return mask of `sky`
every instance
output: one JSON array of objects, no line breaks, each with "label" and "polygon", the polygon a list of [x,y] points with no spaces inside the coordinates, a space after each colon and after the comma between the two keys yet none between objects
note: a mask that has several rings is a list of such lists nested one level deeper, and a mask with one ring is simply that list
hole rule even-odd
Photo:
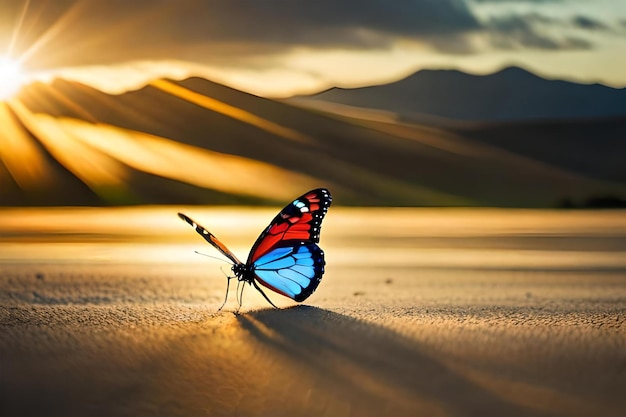
[{"label": "sky", "polygon": [[229,0],[29,0],[0,0],[0,59],[18,60],[24,70],[42,77],[58,74],[97,86],[113,93],[139,86],[155,76],[181,77],[200,75],[255,94],[278,97],[317,91],[332,86],[348,87],[383,83],[398,79],[424,68],[453,68],[484,75],[510,65],[518,65],[548,78],[558,78],[588,83],[598,82],[615,87],[626,87],[626,0]]}]

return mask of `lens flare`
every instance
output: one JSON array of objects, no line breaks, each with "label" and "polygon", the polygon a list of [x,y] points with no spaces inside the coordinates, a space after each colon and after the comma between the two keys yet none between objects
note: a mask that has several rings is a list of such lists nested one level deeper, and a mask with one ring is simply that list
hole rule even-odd
[{"label": "lens flare", "polygon": [[10,98],[18,92],[24,82],[25,78],[20,64],[19,62],[8,57],[0,56],[0,100],[4,100]]}]

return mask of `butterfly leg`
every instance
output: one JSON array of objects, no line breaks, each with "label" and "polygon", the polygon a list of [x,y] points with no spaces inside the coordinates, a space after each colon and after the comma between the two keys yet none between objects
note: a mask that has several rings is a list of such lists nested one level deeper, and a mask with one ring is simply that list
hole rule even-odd
[{"label": "butterfly leg", "polygon": [[240,288],[241,284],[241,280],[239,280],[237,285],[236,296],[238,304],[238,306],[234,314],[239,314],[239,311],[242,305],[243,289],[245,288],[245,284],[241,287],[241,291]]},{"label": "butterfly leg", "polygon": [[227,286],[225,298],[223,304],[219,307],[218,311],[221,311],[222,309],[225,305],[227,301],[229,290],[230,280],[235,277],[228,277],[227,275]]},{"label": "butterfly leg", "polygon": [[278,308],[268,297],[257,284],[257,283],[253,280],[251,281],[254,286],[263,296],[275,309],[279,309]]},{"label": "butterfly leg", "polygon": [[[243,285],[242,284],[242,280],[238,279],[237,287],[236,292],[237,296],[238,306],[237,311],[236,309],[235,314],[238,314],[240,309],[242,305],[243,296],[243,292],[245,288],[245,281]],[[241,291],[240,289],[241,286]]]}]

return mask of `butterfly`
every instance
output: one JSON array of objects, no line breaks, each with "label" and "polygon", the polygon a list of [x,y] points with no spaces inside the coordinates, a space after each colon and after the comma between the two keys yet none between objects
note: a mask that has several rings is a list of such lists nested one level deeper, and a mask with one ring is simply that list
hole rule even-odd
[{"label": "butterfly", "polygon": [[[233,262],[232,269],[234,276],[228,277],[226,295],[224,302],[219,310],[223,308],[227,300],[230,280],[237,277],[238,284],[247,283],[255,287],[272,306],[277,308],[260,287],[259,284],[277,293],[299,302],[304,301],[316,290],[324,272],[325,261],[323,252],[317,244],[320,238],[321,224],[333,199],[328,189],[320,188],[308,192],[297,198],[281,210],[256,240],[245,263],[241,262],[227,247],[205,228],[184,214],[178,213],[179,217],[189,224],[209,243],[225,256]],[[241,306],[244,284],[238,296],[239,306]]]}]

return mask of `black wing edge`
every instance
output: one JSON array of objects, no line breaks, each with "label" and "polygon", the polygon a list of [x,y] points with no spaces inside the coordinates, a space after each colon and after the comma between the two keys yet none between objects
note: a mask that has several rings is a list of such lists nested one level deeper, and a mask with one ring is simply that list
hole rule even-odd
[{"label": "black wing edge", "polygon": [[178,216],[183,220],[193,227],[199,235],[200,235],[209,243],[225,256],[235,263],[237,264],[241,264],[241,262],[224,244],[205,228],[186,215],[179,212]]},{"label": "black wing edge", "polygon": [[253,245],[250,251],[247,259],[247,263],[250,263],[251,258],[259,245],[263,241],[272,225],[284,220],[282,216],[284,212],[288,214],[296,199],[307,203],[307,207],[311,207],[305,198],[304,198],[307,194],[314,193],[318,194],[320,198],[320,210],[314,213],[311,225],[314,230],[314,232],[308,242],[319,243],[321,228],[321,224],[328,210],[332,203],[332,197],[330,191],[325,188],[318,188],[306,192],[293,200],[282,209],[279,212],[272,220],[266,228],[262,231]]},{"label": "black wing edge", "polygon": [[323,275],[325,271],[325,262],[324,253],[318,245],[313,243],[305,245],[310,248],[313,257],[315,274],[310,283],[307,287],[303,289],[301,293],[294,297],[295,302],[301,302],[307,299],[316,290],[320,283]]}]

